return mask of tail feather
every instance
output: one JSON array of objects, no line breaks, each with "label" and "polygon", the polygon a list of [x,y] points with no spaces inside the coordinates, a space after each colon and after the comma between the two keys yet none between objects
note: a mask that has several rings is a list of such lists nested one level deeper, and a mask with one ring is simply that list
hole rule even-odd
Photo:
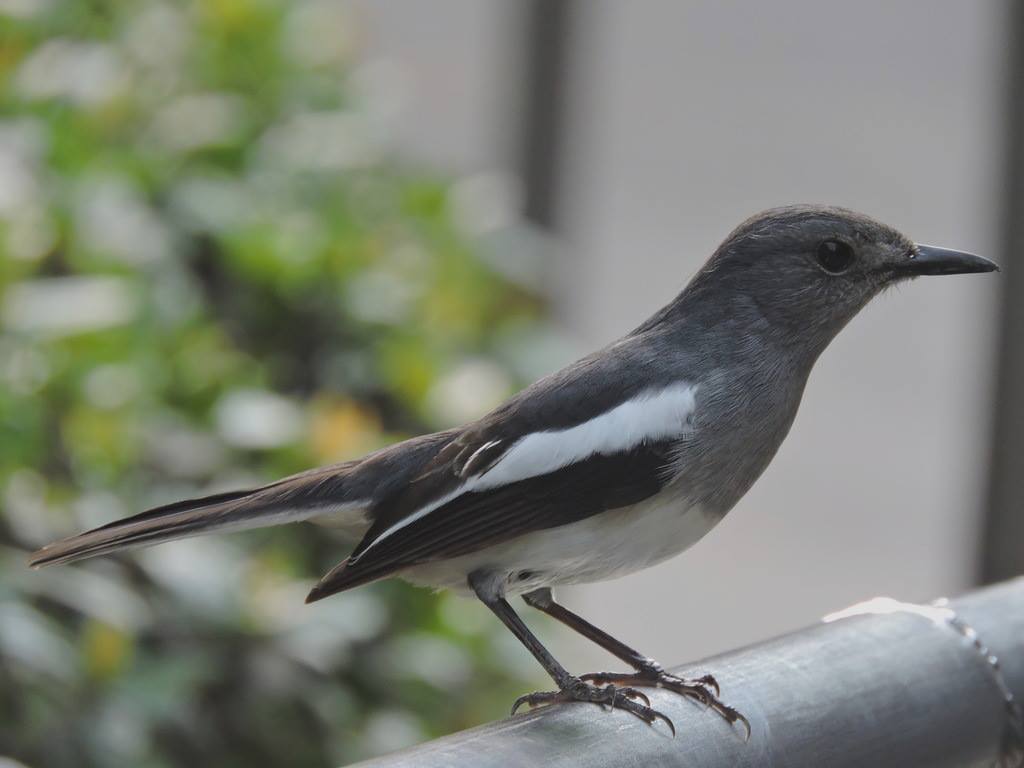
[{"label": "tail feather", "polygon": [[224,493],[164,505],[56,542],[43,547],[30,556],[29,564],[33,567],[63,564],[127,548],[158,543],[212,532],[249,529],[305,520],[313,517],[350,510],[356,513],[364,504],[359,500],[329,497],[317,492],[322,489],[323,480],[319,475],[306,474],[257,489]]},{"label": "tail feather", "polygon": [[321,578],[308,594],[304,602],[308,604],[347,590],[373,582],[391,575],[397,570],[393,563],[375,564],[369,567],[355,567],[350,558],[346,558]]},{"label": "tail feather", "polygon": [[37,567],[67,563],[131,547],[146,545],[218,531],[238,530],[309,520],[340,526],[351,534],[362,535],[370,524],[374,502],[402,487],[456,434],[456,429],[422,436],[381,449],[361,459],[301,473],[257,489],[229,492],[164,505],[45,546],[30,556],[30,566]]},{"label": "tail feather", "polygon": [[127,518],[113,521],[98,527],[93,531],[99,531],[117,528],[130,521],[134,523],[159,518],[164,518],[177,513],[195,510],[200,507],[206,507],[238,500],[255,493],[252,489],[208,495],[204,497],[179,501],[156,507]]}]

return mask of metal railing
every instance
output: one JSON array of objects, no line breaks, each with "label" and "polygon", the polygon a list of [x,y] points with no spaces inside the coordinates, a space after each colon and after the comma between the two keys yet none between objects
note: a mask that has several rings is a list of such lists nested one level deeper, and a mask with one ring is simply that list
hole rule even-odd
[{"label": "metal railing", "polygon": [[559,705],[553,711],[529,713],[462,732],[360,765],[364,768],[467,766],[486,768],[584,766],[588,768],[677,766],[689,768],[845,768],[934,768],[1022,764],[1020,701],[1024,696],[1024,578],[974,592],[943,607],[910,605],[882,599],[860,605],[807,629],[675,670],[685,676],[711,671],[721,684],[724,700],[740,709],[750,720],[752,732],[748,742],[741,730],[692,702],[660,690],[652,693],[653,704],[674,720],[679,734],[674,739],[665,727],[650,727],[625,713],[582,704]]}]

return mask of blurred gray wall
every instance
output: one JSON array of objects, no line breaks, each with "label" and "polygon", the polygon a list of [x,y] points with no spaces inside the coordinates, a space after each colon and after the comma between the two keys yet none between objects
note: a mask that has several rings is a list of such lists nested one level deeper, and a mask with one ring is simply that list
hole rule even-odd
[{"label": "blurred gray wall", "polygon": [[387,78],[400,113],[392,123],[396,148],[411,159],[446,173],[478,173],[511,168],[516,161],[515,150],[519,127],[516,119],[521,88],[522,3],[499,0],[440,0],[429,4],[402,0],[357,0],[352,3],[354,27],[360,31],[355,53],[373,73]]},{"label": "blurred gray wall", "polygon": [[[996,254],[1004,88],[1004,2],[818,2],[603,2],[575,3],[558,203],[562,249],[549,260],[557,311],[584,348],[595,347],[628,330],[676,293],[733,226],[761,208],[794,202],[829,202],[872,213],[920,241]],[[963,277],[919,281],[881,298],[849,327],[819,361],[792,433],[768,472],[722,524],[684,557],[612,583],[564,590],[569,604],[606,629],[670,664],[811,623],[828,611],[877,593],[918,601],[966,589],[974,575],[985,476],[997,277]],[[524,5],[493,1],[447,0],[420,11],[415,4],[364,2],[369,49],[407,73],[410,112],[400,138],[412,157],[462,173],[513,169],[520,93],[514,61],[527,50],[517,37]],[[584,642],[562,637],[579,669],[608,662]]]}]

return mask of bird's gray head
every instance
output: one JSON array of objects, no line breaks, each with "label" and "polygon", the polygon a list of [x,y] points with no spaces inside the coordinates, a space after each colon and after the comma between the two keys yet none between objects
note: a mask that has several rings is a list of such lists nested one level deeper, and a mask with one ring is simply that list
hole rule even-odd
[{"label": "bird's gray head", "polygon": [[720,305],[723,312],[755,319],[776,339],[805,348],[815,356],[847,322],[877,294],[890,285],[917,276],[991,271],[998,268],[991,261],[963,252],[915,244],[899,232],[864,215],[841,208],[803,205],[772,209],[754,216],[735,228],[680,297],[680,301],[693,307],[692,300]]}]

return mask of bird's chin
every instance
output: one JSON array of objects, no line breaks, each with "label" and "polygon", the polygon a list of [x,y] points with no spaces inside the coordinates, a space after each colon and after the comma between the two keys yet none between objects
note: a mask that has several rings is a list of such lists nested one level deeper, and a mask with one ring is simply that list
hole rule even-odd
[{"label": "bird's chin", "polygon": [[906,283],[921,276],[921,274],[905,270],[892,267],[887,265],[879,268],[871,272],[869,279],[875,284],[875,292],[874,297],[880,295],[893,288]]},{"label": "bird's chin", "polygon": [[880,290],[884,290],[905,282],[915,279],[921,275],[887,267],[876,272],[876,279],[880,287]]}]

